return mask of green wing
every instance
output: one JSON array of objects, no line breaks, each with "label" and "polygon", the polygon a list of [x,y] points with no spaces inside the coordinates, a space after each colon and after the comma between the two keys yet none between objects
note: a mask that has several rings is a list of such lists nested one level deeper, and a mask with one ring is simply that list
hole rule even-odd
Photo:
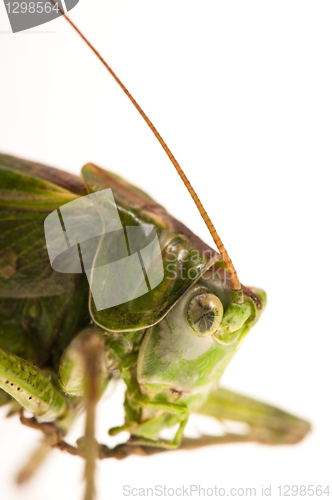
[{"label": "green wing", "polygon": [[44,234],[44,220],[49,213],[63,204],[73,200],[86,193],[84,185],[80,179],[59,170],[5,155],[0,154],[0,347],[18,355],[41,366],[56,363],[63,350],[78,330],[89,321],[87,305],[88,295],[88,288],[85,275],[63,274],[55,272],[50,265]]},{"label": "green wing", "polygon": [[[123,227],[138,226],[145,224],[152,226],[158,235],[163,263],[164,277],[158,285],[147,293],[128,302],[109,308],[97,311],[94,301],[90,296],[90,312],[92,317],[97,324],[111,331],[121,331],[136,330],[148,327],[160,321],[175,304],[187,289],[198,280],[200,276],[220,258],[218,254],[204,243],[181,223],[174,218],[144,192],[115,175],[99,168],[92,164],[88,164],[81,170],[87,189],[91,194],[111,187]],[[98,288],[103,286],[103,276],[98,283]],[[114,287],[120,287],[122,283],[114,283]],[[92,282],[99,278],[92,275]]]},{"label": "green wing", "polygon": [[[44,220],[55,209],[86,194],[111,188],[113,193],[123,227],[149,225],[155,229],[161,247],[164,277],[158,285],[147,293],[135,299],[117,306],[97,311],[90,295],[90,313],[96,323],[111,331],[123,331],[138,330],[154,324],[161,320],[187,289],[210,267],[218,260],[219,255],[206,245],[182,224],[171,216],[146,194],[115,175],[90,164],[84,167],[82,172],[87,189],[79,178],[59,170],[5,155],[0,155],[0,347],[41,365],[56,363],[64,349],[76,333],[89,322],[88,299],[88,283],[85,274],[67,274],[54,271],[50,265],[44,234]],[[104,247],[104,251],[114,254],[114,248]],[[119,283],[114,283],[114,288],[119,287]],[[99,249],[97,257],[102,256]]]}]

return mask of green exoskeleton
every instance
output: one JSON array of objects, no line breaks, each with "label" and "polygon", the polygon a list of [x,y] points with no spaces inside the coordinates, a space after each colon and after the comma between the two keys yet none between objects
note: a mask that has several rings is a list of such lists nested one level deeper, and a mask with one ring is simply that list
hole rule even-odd
[{"label": "green exoskeleton", "polygon": [[[92,164],[85,165],[79,178],[62,171],[6,155],[0,157],[0,404],[12,404],[11,412],[20,411],[22,423],[42,430],[45,438],[34,460],[37,465],[46,445],[56,447],[86,458],[87,498],[93,498],[93,479],[95,458],[122,458],[133,453],[147,454],[174,448],[192,448],[225,442],[254,441],[267,444],[297,443],[311,428],[307,422],[273,407],[220,388],[219,379],[245,337],[259,318],[266,304],[266,296],[263,290],[241,286],[232,263],[199,199],[161,137],[131,95],[105,63],[106,67],[116,79],[151,128],[188,188],[214,239],[220,254],[209,247],[147,195],[121,178]],[[105,265],[116,260],[120,246],[131,255],[127,227],[151,228],[157,236],[160,247],[163,277],[145,293],[111,307],[97,308],[91,288],[103,296],[105,285],[120,293],[122,285],[119,281],[107,282],[110,276],[91,272],[88,280],[83,268],[77,272],[59,272],[52,267],[45,237],[46,222],[52,213],[60,215],[70,202],[111,189],[124,232],[111,240],[105,235],[96,243],[91,260]],[[109,429],[112,436],[126,429],[131,436],[128,442],[113,449],[97,444],[94,439],[94,411],[97,401],[110,380],[119,375],[127,386],[125,401],[125,421],[121,427]],[[193,411],[221,420],[231,420],[247,423],[249,431],[244,435],[202,436],[196,439],[182,438],[189,416]],[[66,443],[65,436],[83,407],[87,410],[85,436],[75,448]],[[159,437],[163,429],[177,426],[173,439],[166,440]],[[82,247],[68,243],[68,249],[74,248],[82,265]],[[64,233],[69,231],[64,217],[59,223]],[[21,479],[31,473],[31,469],[22,472]],[[26,418],[24,411],[32,413],[34,418]],[[106,224],[105,214],[100,214],[101,222]]]}]

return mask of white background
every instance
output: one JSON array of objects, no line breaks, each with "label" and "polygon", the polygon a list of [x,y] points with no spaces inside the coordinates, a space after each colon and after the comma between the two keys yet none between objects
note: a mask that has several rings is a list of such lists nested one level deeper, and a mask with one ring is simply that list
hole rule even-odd
[{"label": "white background", "polygon": [[[120,76],[162,134],[194,186],[226,246],[244,284],[262,286],[268,293],[269,302],[266,312],[228,368],[223,379],[224,386],[281,407],[311,421],[314,430],[302,444],[272,448],[256,445],[232,445],[196,451],[167,453],[145,459],[134,457],[121,462],[105,461],[98,468],[98,500],[121,498],[123,485],[140,486],[166,485],[170,487],[193,484],[230,487],[272,485],[276,496],[278,484],[328,484],[331,479],[331,237],[331,190],[332,74],[331,67],[332,35],[331,25],[332,3],[327,1],[210,1],[82,0],[70,15]],[[88,160],[117,173],[146,191],[208,243],[212,241],[195,207],[172,166],[144,122],[102,66],[62,18],[29,31],[12,35],[3,5],[0,5],[0,149],[5,152],[78,173]],[[56,451],[34,480],[24,490],[13,486],[13,476],[39,437],[36,431],[24,429],[16,418],[1,421],[0,436],[1,499],[81,499],[82,461]],[[99,441],[112,443],[106,432],[110,426],[121,422],[121,392],[100,409]]]}]

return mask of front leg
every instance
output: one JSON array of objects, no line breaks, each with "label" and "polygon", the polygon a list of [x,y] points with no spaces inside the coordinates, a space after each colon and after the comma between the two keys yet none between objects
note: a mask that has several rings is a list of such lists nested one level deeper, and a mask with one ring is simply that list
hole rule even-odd
[{"label": "front leg", "polygon": [[[165,449],[175,449],[179,447],[183,433],[189,417],[189,413],[186,407],[172,403],[152,401],[147,397],[142,394],[137,380],[135,367],[137,362],[137,353],[133,353],[126,357],[119,367],[121,375],[127,386],[127,393],[125,406],[126,410],[126,423],[122,426],[111,428],[108,433],[113,436],[123,431],[127,431],[131,434],[131,438],[128,444],[137,446],[154,447]],[[153,436],[158,436],[159,432],[166,427],[170,427],[179,423],[178,429],[172,441],[164,440]],[[141,421],[141,411],[144,408],[150,410],[150,417]]]},{"label": "front leg", "polygon": [[[128,431],[132,435],[128,443],[129,445],[155,447],[165,449],[177,449],[180,445],[183,433],[189,417],[188,409],[172,403],[163,403],[147,401],[145,398],[141,397],[136,399],[136,404],[142,408],[147,408],[156,412],[156,413],[163,412],[162,414],[142,422],[129,422],[119,427],[111,428],[108,433],[113,436],[123,431]],[[172,441],[169,441],[158,438],[154,439],[150,439],[144,436],[145,434],[149,435],[154,434],[154,430],[167,426],[162,424],[167,414],[174,416],[176,419],[176,423],[180,423],[178,429]]]}]

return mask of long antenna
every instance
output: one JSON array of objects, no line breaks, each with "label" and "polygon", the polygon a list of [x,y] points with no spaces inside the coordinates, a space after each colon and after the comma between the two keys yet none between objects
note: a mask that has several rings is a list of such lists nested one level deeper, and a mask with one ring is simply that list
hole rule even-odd
[{"label": "long antenna", "polygon": [[[232,289],[235,292],[241,292],[241,285],[237,273],[231,260],[222,242],[219,237],[213,224],[197,195],[190,182],[183,171],[178,162],[161,136],[153,124],[128,90],[116,74],[92,44],[88,40],[78,28],[64,12],[63,16],[89,47],[112,76],[135,107],[146,123],[157,139],[175,168],[189,192],[199,211],[221,255],[231,279]],[[236,293],[235,298],[241,303],[243,299],[242,293]]]}]

